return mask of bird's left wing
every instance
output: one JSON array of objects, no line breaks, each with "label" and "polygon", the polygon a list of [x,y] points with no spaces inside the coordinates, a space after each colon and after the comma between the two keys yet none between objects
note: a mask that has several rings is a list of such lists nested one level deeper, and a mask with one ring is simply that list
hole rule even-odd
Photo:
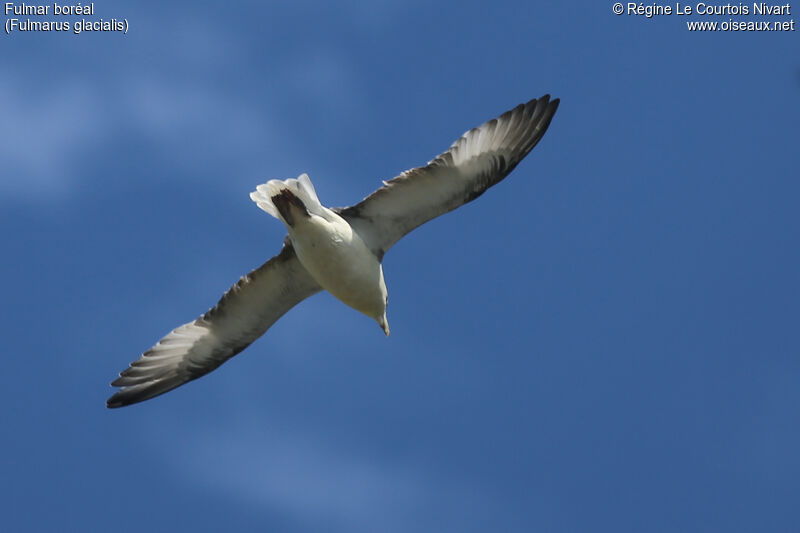
[{"label": "bird's left wing", "polygon": [[111,385],[120,388],[106,403],[109,408],[120,407],[150,399],[210,372],[241,351],[264,333],[276,321],[299,302],[322,289],[299,261],[291,244],[287,242],[280,253],[260,267],[243,277],[226,292],[216,306],[194,321],[183,325],[172,331],[130,365]]},{"label": "bird's left wing", "polygon": [[358,204],[338,210],[339,214],[358,230],[379,257],[404,235],[429,220],[454,209],[474,199],[507,176],[532,149],[544,135],[559,104],[559,99],[550,100],[549,94],[540,98],[531,100],[467,132],[446,151],[424,166],[406,171],[389,181]]}]

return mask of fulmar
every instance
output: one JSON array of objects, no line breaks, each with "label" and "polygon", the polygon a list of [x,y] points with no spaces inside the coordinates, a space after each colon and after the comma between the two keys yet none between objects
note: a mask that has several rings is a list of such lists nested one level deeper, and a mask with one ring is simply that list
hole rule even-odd
[{"label": "fulmar", "polygon": [[285,224],[288,234],[280,253],[236,282],[210,310],[195,320],[176,328],[129,365],[111,385],[120,389],[107,400],[107,408],[117,408],[151,399],[210,372],[243,350],[263,334],[284,314],[304,299],[324,289],[345,304],[375,320],[388,337],[390,331],[386,312],[388,299],[382,264],[385,253],[403,236],[428,221],[475,199],[508,175],[545,135],[560,101],[546,95],[522,104],[464,134],[446,151],[424,166],[405,171],[356,204],[345,208],[328,208],[322,205],[307,174],[284,180],[269,180],[249,196],[260,208]]}]

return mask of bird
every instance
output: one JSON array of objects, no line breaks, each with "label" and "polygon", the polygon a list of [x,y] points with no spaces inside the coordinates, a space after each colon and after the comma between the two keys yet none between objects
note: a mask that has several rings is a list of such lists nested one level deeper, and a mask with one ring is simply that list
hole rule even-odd
[{"label": "bird", "polygon": [[174,329],[134,361],[110,385],[120,388],[106,401],[107,408],[116,408],[149,400],[208,373],[242,351],[263,334],[283,315],[300,302],[319,291],[326,290],[343,303],[376,321],[388,338],[390,331],[387,316],[388,295],[382,267],[384,255],[402,237],[421,225],[478,198],[489,188],[503,180],[538,143],[547,130],[560,102],[545,95],[521,104],[465,133],[446,150],[425,165],[402,172],[356,204],[343,208],[329,208],[322,205],[307,174],[284,180],[273,179],[257,187],[249,196],[259,208],[285,224],[288,233],[280,252],[261,266],[242,277],[224,294],[216,305],[197,319]]}]

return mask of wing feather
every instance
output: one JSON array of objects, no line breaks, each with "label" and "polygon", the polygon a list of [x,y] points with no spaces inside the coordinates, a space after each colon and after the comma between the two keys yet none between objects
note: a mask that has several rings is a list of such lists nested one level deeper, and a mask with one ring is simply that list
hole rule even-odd
[{"label": "wing feather", "polygon": [[263,334],[280,317],[302,300],[322,289],[299,261],[291,244],[287,242],[280,253],[255,270],[243,277],[226,292],[216,306],[194,321],[177,327],[125,369],[111,385],[120,388],[106,403],[109,408],[120,407],[150,399],[210,372],[241,351]]},{"label": "wing feather", "polygon": [[518,106],[476,128],[470,130],[452,144],[450,148],[424,166],[405,171],[355,205],[339,210],[340,215],[357,228],[379,258],[403,236],[417,227],[474,199],[507,176],[532,149],[544,135],[559,104],[559,99],[550,100],[549,94]]}]

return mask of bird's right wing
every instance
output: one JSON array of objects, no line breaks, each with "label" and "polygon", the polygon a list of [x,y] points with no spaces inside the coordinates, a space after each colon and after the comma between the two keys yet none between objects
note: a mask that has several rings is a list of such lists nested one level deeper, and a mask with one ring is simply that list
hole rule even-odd
[{"label": "bird's right wing", "polygon": [[109,408],[120,407],[150,399],[210,372],[245,348],[264,333],[276,321],[299,302],[322,289],[299,261],[291,244],[287,242],[280,253],[260,267],[243,277],[226,292],[216,306],[194,321],[180,326],[167,335],[124,370],[111,386],[121,387],[106,403]]},{"label": "bird's right wing", "polygon": [[473,200],[507,176],[534,147],[546,132],[559,104],[559,99],[550,100],[549,94],[537,99],[531,100],[467,132],[446,151],[424,166],[408,170],[390,180],[359,203],[338,211],[366,240],[375,253],[380,257],[400,238],[422,224]]}]

